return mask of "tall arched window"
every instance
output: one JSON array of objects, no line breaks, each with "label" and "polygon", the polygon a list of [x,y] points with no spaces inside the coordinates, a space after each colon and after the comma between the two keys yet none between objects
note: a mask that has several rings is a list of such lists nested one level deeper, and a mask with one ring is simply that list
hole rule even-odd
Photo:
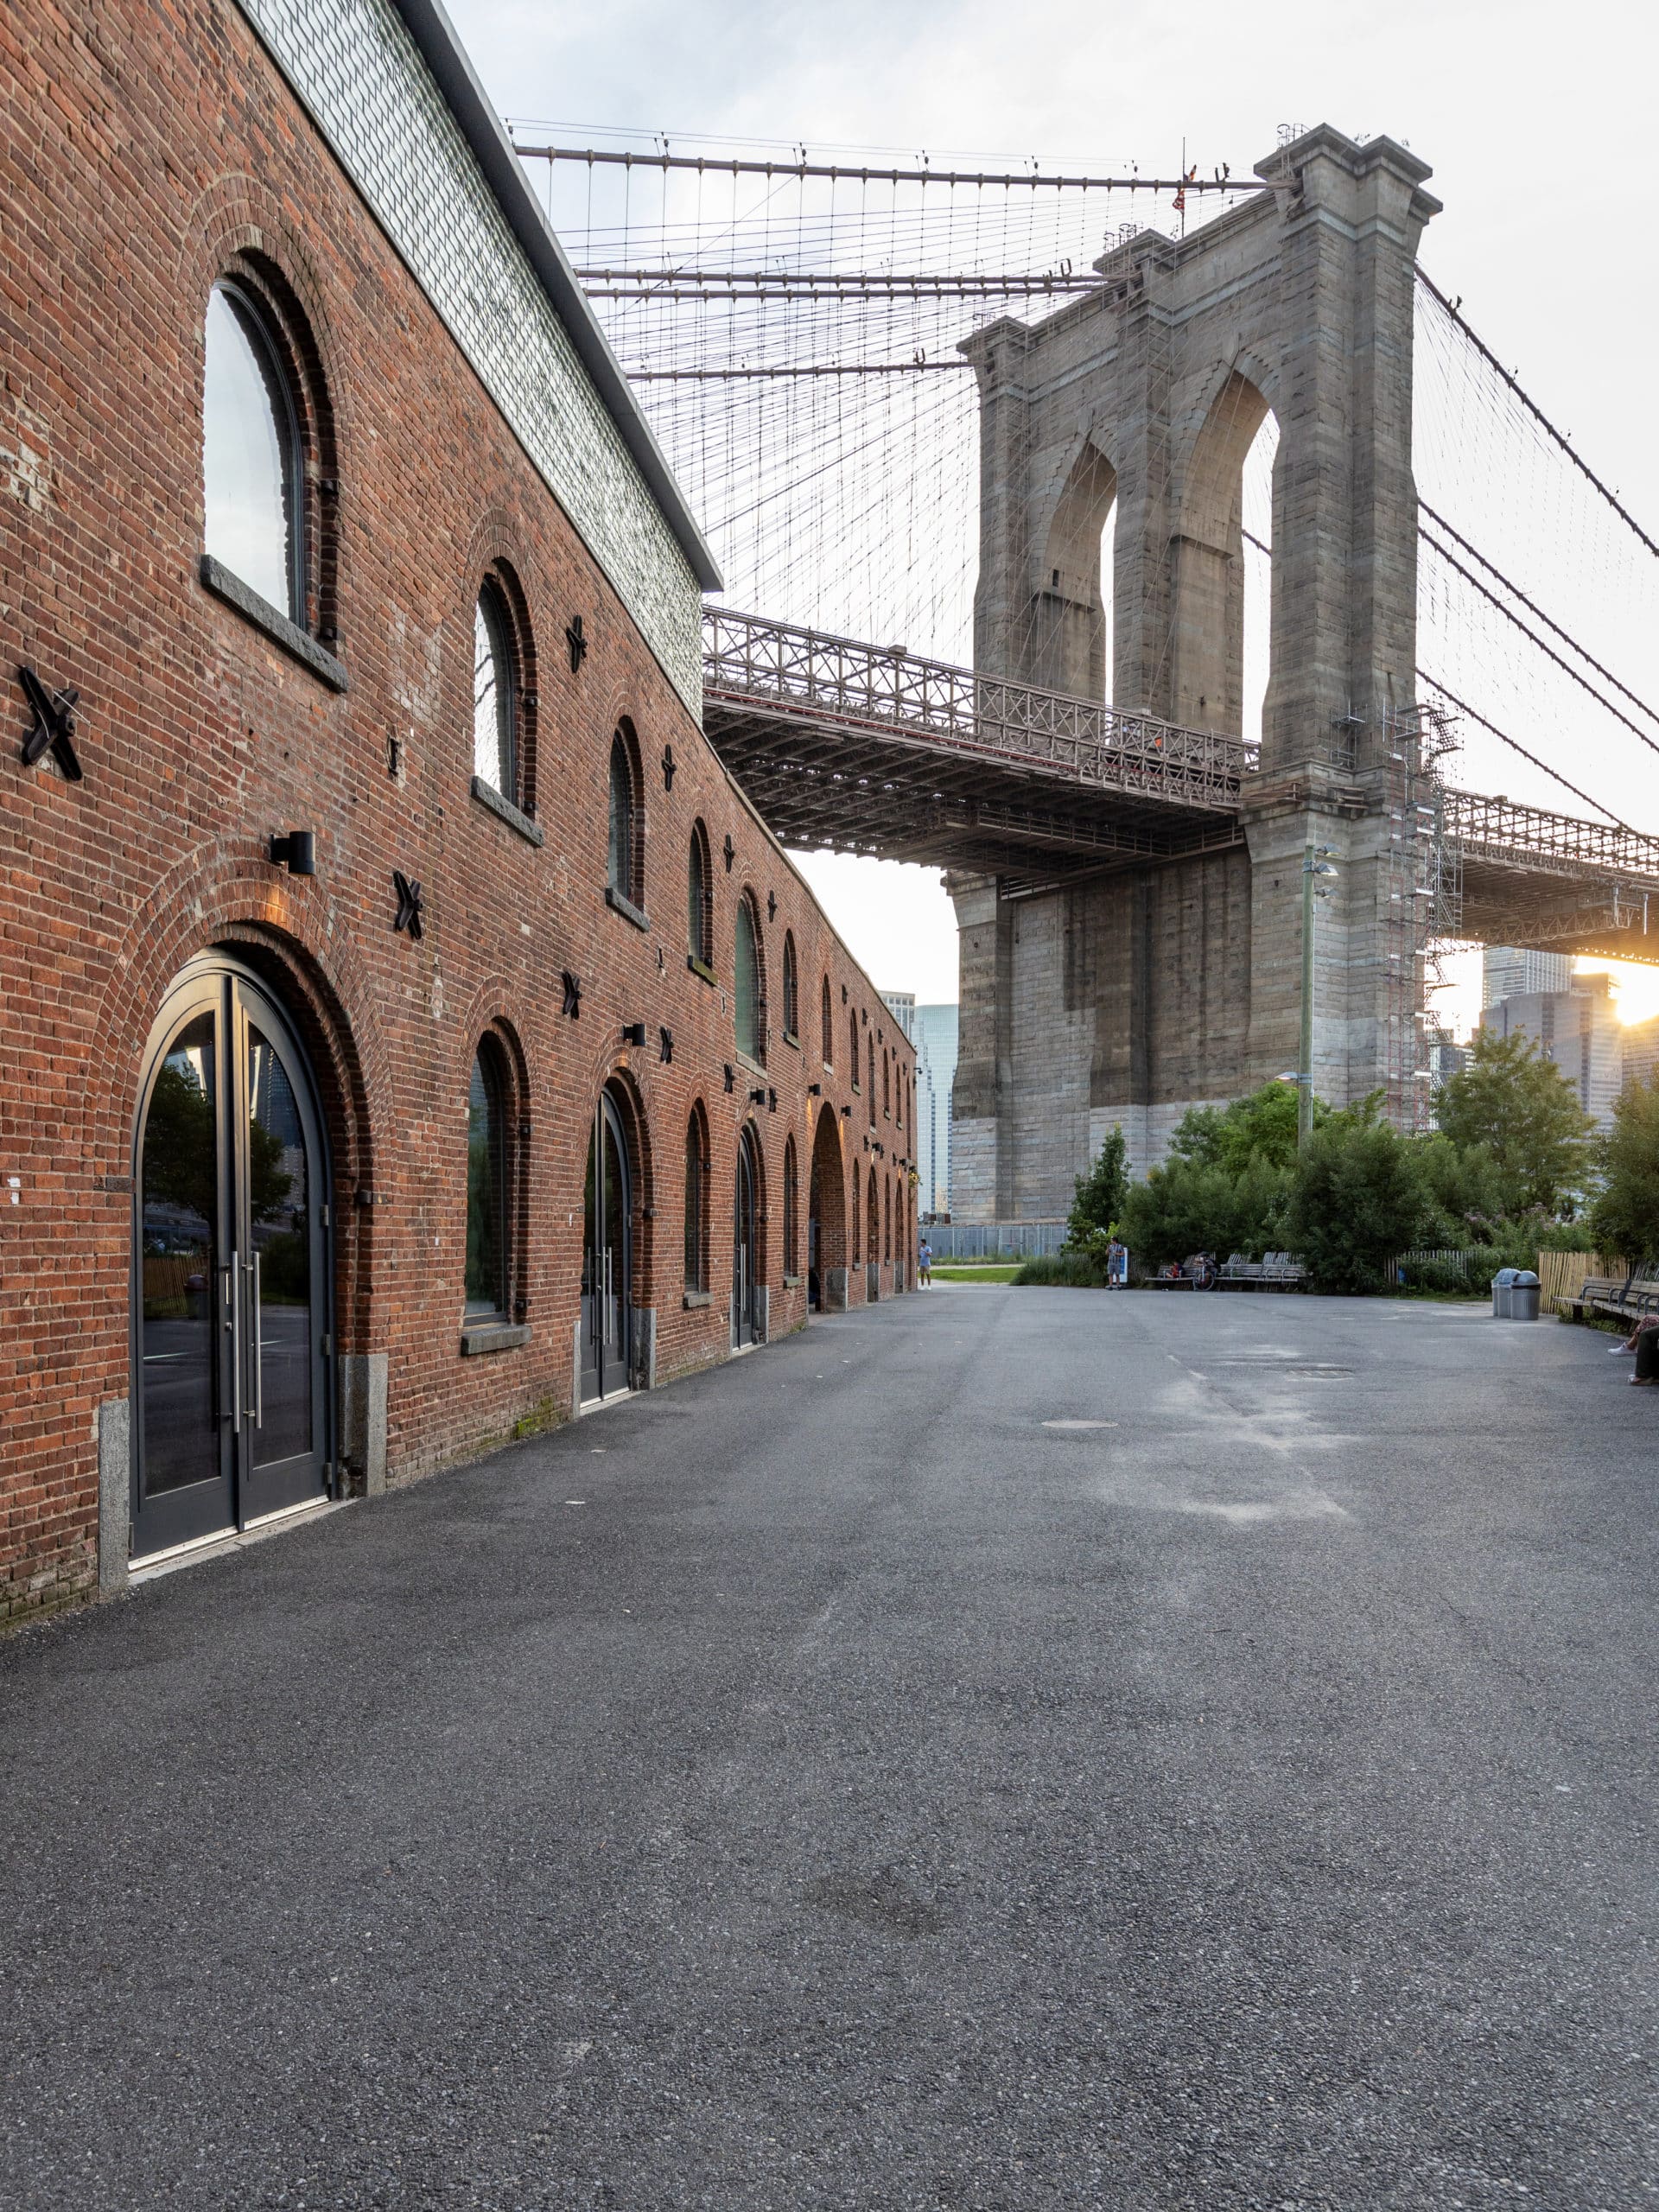
[{"label": "tall arched window", "polygon": [[688,1124],[685,1159],[684,1287],[691,1294],[708,1290],[707,1209],[709,1166],[701,1113],[694,1109]]},{"label": "tall arched window", "polygon": [[849,1016],[849,1065],[850,1082],[855,1093],[860,1089],[861,1059],[859,1047],[859,1037],[856,1011],[851,1010]]},{"label": "tall arched window", "polygon": [[861,1179],[855,1162],[851,1179],[851,1265],[860,1265],[862,1255],[861,1227]]},{"label": "tall arched window", "polygon": [[798,1236],[798,1196],[797,1156],[793,1135],[786,1138],[784,1160],[784,1273],[792,1276],[799,1274]]},{"label": "tall arched window", "polygon": [[499,583],[489,577],[480,588],[474,611],[474,771],[478,779],[515,804],[518,797],[517,732],[517,693],[512,622]]},{"label": "tall arched window", "polygon": [[880,1257],[880,1220],[879,1187],[875,1168],[872,1164],[868,1179],[868,1210],[867,1257],[869,1263],[879,1264]]},{"label": "tall arched window", "polygon": [[893,1194],[891,1179],[883,1178],[884,1259],[890,1263],[893,1258]]},{"label": "tall arched window", "polygon": [[469,1090],[465,1304],[469,1319],[507,1314],[510,1306],[508,1231],[508,1081],[500,1046],[487,1036],[480,1044],[474,1060]]},{"label": "tall arched window", "polygon": [[712,966],[712,885],[707,830],[700,818],[693,825],[688,854],[688,947],[690,958],[706,967]]},{"label": "tall arched window", "polygon": [[905,1122],[906,1076],[902,1068],[899,1071],[895,1088],[895,1103],[897,1123],[901,1128]]},{"label": "tall arched window", "polygon": [[891,1070],[889,1054],[884,1046],[881,1061],[881,1077],[882,1108],[883,1116],[891,1117]]},{"label": "tall arched window", "polygon": [[739,901],[734,934],[734,999],[737,1046],[740,1051],[758,1062],[763,1056],[762,988],[760,963],[759,934],[753,902],[746,893]]},{"label": "tall arched window", "polygon": [[783,956],[783,1027],[785,1035],[792,1041],[798,1043],[799,1021],[798,979],[796,954],[792,933],[785,931]]},{"label": "tall arched window", "polygon": [[872,1033],[867,1036],[868,1113],[871,1125],[874,1127],[877,1118],[875,1077],[875,1051],[874,1036]]},{"label": "tall arched window", "polygon": [[302,626],[305,618],[302,443],[296,399],[275,333],[248,289],[227,280],[213,287],[207,315],[203,434],[206,552],[283,616]]},{"label": "tall arched window", "polygon": [[608,800],[607,892],[636,910],[643,905],[636,779],[632,753],[626,732],[620,727],[614,734],[610,753]]},{"label": "tall arched window", "polygon": [[822,1058],[826,1069],[833,1065],[833,1028],[832,998],[829,977],[825,976],[823,980],[821,999]]}]

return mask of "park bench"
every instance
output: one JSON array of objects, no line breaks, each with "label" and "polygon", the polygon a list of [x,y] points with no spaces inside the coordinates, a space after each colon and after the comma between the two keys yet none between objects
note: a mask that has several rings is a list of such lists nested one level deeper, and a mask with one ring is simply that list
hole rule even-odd
[{"label": "park bench", "polygon": [[1558,1296],[1557,1307],[1580,1321],[1592,1313],[1629,1321],[1659,1313],[1659,1276],[1651,1264],[1632,1269],[1625,1277],[1586,1277],[1577,1297]]},{"label": "park bench", "polygon": [[1304,1268],[1288,1253],[1269,1252],[1260,1262],[1251,1262],[1235,1253],[1218,1268],[1219,1281],[1241,1287],[1281,1287],[1299,1286],[1304,1278]]}]

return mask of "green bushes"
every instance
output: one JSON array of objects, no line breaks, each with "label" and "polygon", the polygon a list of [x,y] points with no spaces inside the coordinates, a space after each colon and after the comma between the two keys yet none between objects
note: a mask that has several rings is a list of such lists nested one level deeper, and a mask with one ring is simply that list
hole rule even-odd
[{"label": "green bushes", "polygon": [[1034,1256],[1025,1261],[1011,1279],[1014,1286],[1055,1286],[1081,1287],[1103,1287],[1108,1282],[1103,1258],[1097,1262],[1088,1251],[1062,1250],[1059,1254]]}]

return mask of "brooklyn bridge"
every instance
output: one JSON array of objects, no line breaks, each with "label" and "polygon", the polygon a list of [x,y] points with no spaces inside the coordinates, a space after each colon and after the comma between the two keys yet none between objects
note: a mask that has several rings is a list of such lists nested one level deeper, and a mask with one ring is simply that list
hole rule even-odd
[{"label": "brooklyn bridge", "polygon": [[[1659,839],[1635,826],[1659,717],[1607,662],[1633,649],[1619,607],[1649,604],[1656,544],[1421,267],[1430,168],[1400,143],[1293,130],[1249,180],[979,176],[750,161],[519,145],[531,161],[585,164],[588,188],[624,163],[633,197],[621,222],[582,233],[580,269],[677,464],[702,494],[734,598],[705,613],[704,726],[734,776],[782,842],[942,867],[960,925],[961,1044],[953,1121],[953,1197],[962,1218],[1007,1219],[1063,1211],[1073,1179],[1116,1123],[1141,1166],[1157,1159],[1180,1115],[1289,1071],[1337,1103],[1380,1091],[1400,1125],[1425,1125],[1435,966],[1446,947],[1490,942],[1659,963]],[[1168,190],[1174,232],[1127,222],[1089,259],[1064,251],[1064,217],[1008,216],[1008,204],[1100,207]],[[766,238],[739,216],[739,191],[765,171]],[[1003,213],[967,232],[962,207],[1000,187]],[[639,175],[658,180],[661,206],[642,214]],[[729,167],[732,207],[709,204]],[[1206,193],[1222,212],[1187,227]]]}]

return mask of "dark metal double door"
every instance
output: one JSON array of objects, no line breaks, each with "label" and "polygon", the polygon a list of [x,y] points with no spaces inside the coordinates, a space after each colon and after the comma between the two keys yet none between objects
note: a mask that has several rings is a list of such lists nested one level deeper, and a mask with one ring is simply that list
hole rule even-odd
[{"label": "dark metal double door", "polygon": [[581,1325],[581,1399],[587,1404],[629,1387],[631,1302],[630,1237],[631,1195],[628,1156],[620,1116],[610,1096],[602,1095],[591,1135],[586,1178]]},{"label": "dark metal double door", "polygon": [[735,1348],[754,1344],[758,1338],[757,1259],[758,1254],[757,1218],[758,1164],[753,1137],[747,1125],[741,1133],[737,1154],[734,1198],[734,1272],[732,1310],[732,1343]]},{"label": "dark metal double door", "polygon": [[325,1135],[303,1051],[282,1011],[256,978],[233,963],[212,957],[193,963],[170,991],[150,1037],[136,1138],[134,1232],[133,1553],[138,1558],[238,1529],[327,1495],[333,1467],[330,1180]]}]

